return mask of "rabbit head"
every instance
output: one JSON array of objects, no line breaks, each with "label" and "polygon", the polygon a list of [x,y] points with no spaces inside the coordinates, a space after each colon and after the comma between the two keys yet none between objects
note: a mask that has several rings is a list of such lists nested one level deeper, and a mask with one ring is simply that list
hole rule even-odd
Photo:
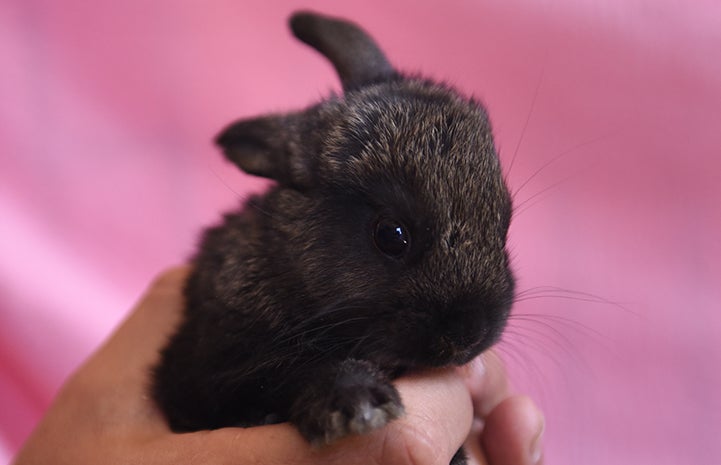
[{"label": "rabbit head", "polygon": [[[262,203],[284,244],[267,246],[280,268],[295,269],[297,300],[311,303],[293,316],[301,327],[322,327],[329,352],[342,345],[353,356],[388,366],[405,368],[465,363],[495,342],[503,330],[513,298],[514,282],[505,246],[512,208],[493,141],[489,119],[482,105],[447,86],[396,71],[370,37],[354,24],[309,13],[296,13],[290,23],[296,36],[322,53],[335,65],[345,91],[305,110],[238,121],[226,128],[216,139],[228,159],[248,173],[273,179],[278,183]],[[282,276],[275,285],[283,288]]]}]

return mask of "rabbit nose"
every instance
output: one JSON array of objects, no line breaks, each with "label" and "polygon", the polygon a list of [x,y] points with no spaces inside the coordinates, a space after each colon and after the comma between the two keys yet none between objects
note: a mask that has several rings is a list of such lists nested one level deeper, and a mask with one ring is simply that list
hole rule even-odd
[{"label": "rabbit nose", "polygon": [[488,299],[478,298],[464,298],[457,300],[440,314],[438,324],[442,338],[446,338],[461,350],[476,345],[481,341],[488,337],[503,318],[501,316],[502,312],[498,305]]},{"label": "rabbit nose", "polygon": [[441,337],[442,341],[451,346],[457,351],[465,350],[470,346],[472,346],[485,337],[489,330],[488,326],[484,319],[478,317],[471,319],[459,317],[451,319],[444,329],[444,333]]}]

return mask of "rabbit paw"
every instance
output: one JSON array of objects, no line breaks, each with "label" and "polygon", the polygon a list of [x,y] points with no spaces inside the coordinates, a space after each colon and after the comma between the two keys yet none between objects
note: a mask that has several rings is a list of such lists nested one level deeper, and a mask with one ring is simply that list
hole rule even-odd
[{"label": "rabbit paw", "polygon": [[[394,386],[369,363],[355,360],[347,361],[336,375],[332,386],[320,385],[315,389],[315,401],[306,404],[303,415],[292,419],[302,434],[312,443],[316,445],[327,444],[351,434],[363,434],[382,427],[392,420],[402,415],[404,410],[398,393]],[[311,400],[306,397],[305,401]]]},{"label": "rabbit paw", "polygon": [[329,443],[339,438],[352,434],[362,434],[384,426],[390,421],[400,416],[404,412],[398,393],[391,384],[381,384],[373,386],[349,386],[344,389],[338,389],[334,394],[334,398],[329,404],[327,409],[322,413],[325,433],[322,442]]}]

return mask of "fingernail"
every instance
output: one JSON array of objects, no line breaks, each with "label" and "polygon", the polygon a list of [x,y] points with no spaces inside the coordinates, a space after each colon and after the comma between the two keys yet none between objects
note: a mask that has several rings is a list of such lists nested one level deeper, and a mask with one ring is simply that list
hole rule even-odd
[{"label": "fingernail", "polygon": [[542,441],[543,435],[545,428],[545,423],[542,415],[538,431],[533,439],[531,443],[530,451],[531,459],[531,463],[536,464],[540,464],[542,460],[543,454]]}]

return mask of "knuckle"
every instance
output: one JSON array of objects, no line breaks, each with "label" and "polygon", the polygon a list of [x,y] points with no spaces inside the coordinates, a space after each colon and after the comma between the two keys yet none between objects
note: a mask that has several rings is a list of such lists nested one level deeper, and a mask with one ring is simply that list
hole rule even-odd
[{"label": "knuckle", "polygon": [[405,423],[396,428],[389,428],[381,452],[381,456],[377,463],[381,465],[446,465],[450,460],[447,449],[443,443],[428,429],[418,425]]}]

